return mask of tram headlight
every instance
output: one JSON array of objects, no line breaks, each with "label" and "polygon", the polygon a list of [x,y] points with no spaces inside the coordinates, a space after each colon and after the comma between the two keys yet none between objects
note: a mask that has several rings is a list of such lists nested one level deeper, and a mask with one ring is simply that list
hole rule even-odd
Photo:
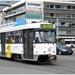
[{"label": "tram headlight", "polygon": [[48,49],[49,53],[51,51],[51,47],[49,47]]}]

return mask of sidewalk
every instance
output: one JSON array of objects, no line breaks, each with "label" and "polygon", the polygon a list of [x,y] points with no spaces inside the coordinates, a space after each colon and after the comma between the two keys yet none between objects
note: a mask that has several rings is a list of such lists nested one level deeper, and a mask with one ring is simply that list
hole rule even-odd
[{"label": "sidewalk", "polygon": [[72,48],[72,50],[75,50],[75,48]]}]

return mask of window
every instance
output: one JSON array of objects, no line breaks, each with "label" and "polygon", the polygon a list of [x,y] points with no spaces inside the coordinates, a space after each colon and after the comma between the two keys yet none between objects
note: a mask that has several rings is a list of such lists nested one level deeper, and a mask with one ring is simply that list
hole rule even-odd
[{"label": "window", "polygon": [[20,7],[16,9],[18,13],[19,12],[25,10],[25,5],[24,5],[20,6]]},{"label": "window", "polygon": [[42,31],[36,31],[35,34],[35,42],[37,43],[44,42],[48,43],[46,42],[55,42],[55,31],[51,30],[52,31],[48,30],[44,31],[46,30]]},{"label": "window", "polygon": [[45,13],[44,16],[50,16],[50,14],[49,13]]},{"label": "window", "polygon": [[20,16],[20,19],[25,19],[25,14],[23,14],[18,16]]},{"label": "window", "polygon": [[56,17],[60,17],[60,13],[56,13],[55,16]]},{"label": "window", "polygon": [[8,32],[6,34],[6,43],[11,43],[11,34],[12,33]]},{"label": "window", "polygon": [[50,16],[53,17],[54,15],[54,13],[50,13]]},{"label": "window", "polygon": [[63,9],[64,9],[65,5],[61,5],[60,8]]},{"label": "window", "polygon": [[75,14],[72,14],[72,18],[74,18],[75,16]]},{"label": "window", "polygon": [[66,31],[59,31],[58,34],[61,35],[67,35]]},{"label": "window", "polygon": [[55,5],[56,8],[60,8],[60,5]]},{"label": "window", "polygon": [[71,14],[67,14],[67,18],[71,18]]},{"label": "window", "polygon": [[71,9],[71,6],[67,6],[67,9]]},{"label": "window", "polygon": [[54,8],[54,5],[50,5],[50,8]]},{"label": "window", "polygon": [[16,18],[13,18],[13,22],[16,21]]},{"label": "window", "polygon": [[44,7],[45,8],[49,8],[49,4],[45,4]]},{"label": "window", "polygon": [[60,17],[65,18],[67,17],[67,14],[66,13],[62,13],[61,12]]},{"label": "window", "polygon": [[7,32],[6,35],[6,43],[21,43],[22,41],[22,31],[14,31],[12,32]]},{"label": "window", "polygon": [[72,9],[75,9],[75,6],[72,6]]},{"label": "window", "polygon": [[66,22],[61,22],[61,25],[64,25],[65,23]]},{"label": "window", "polygon": [[68,29],[67,34],[71,34],[71,30],[69,30]]},{"label": "window", "polygon": [[70,44],[70,41],[65,41],[65,44]]}]

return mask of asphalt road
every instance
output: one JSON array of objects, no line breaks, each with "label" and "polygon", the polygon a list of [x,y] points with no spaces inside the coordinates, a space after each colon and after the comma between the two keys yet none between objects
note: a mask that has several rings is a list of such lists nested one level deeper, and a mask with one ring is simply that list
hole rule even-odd
[{"label": "asphalt road", "polygon": [[0,74],[75,74],[75,51],[73,55],[58,55],[57,58],[57,62],[53,64],[38,64],[34,62],[19,62],[6,59],[1,58],[0,61]]}]

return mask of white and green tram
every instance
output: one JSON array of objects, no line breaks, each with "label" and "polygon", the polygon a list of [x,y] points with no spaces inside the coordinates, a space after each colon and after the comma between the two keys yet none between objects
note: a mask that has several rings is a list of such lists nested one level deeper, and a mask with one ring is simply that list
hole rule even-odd
[{"label": "white and green tram", "polygon": [[56,47],[56,34],[55,25],[54,25],[50,23],[45,23],[41,22],[43,23],[35,23],[27,24],[19,26],[11,26],[13,25],[9,26],[8,25],[4,26],[0,26],[0,57],[12,58],[14,60],[24,60],[31,61],[46,62],[50,62],[55,61],[57,60]]}]

